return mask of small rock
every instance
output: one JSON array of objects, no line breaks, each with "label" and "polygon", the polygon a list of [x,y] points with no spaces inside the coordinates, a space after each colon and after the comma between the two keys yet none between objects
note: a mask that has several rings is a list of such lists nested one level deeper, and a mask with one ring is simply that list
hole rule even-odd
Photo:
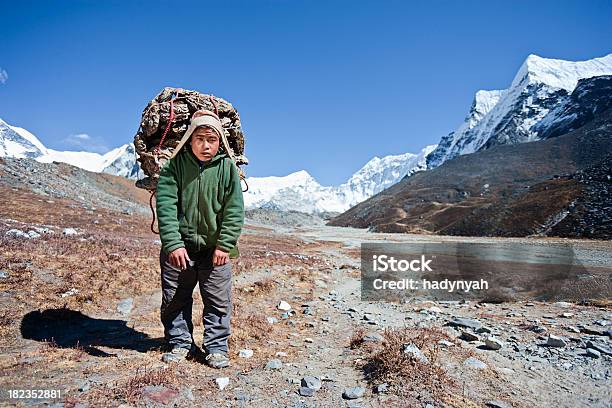
[{"label": "small rock", "polygon": [[539,334],[544,333],[548,330],[545,327],[537,325],[534,325],[529,328],[530,332],[531,331]]},{"label": "small rock", "polygon": [[275,317],[266,317],[267,322],[270,324],[274,324],[278,322],[278,319]]},{"label": "small rock", "polygon": [[558,336],[550,334],[547,339],[546,345],[550,347],[564,347],[568,344],[565,341],[565,340]]},{"label": "small rock", "polygon": [[322,381],[319,377],[311,376],[306,376],[301,379],[301,386],[307,388],[311,389],[315,391],[320,389],[322,385]]},{"label": "small rock", "polygon": [[374,392],[379,394],[382,393],[386,393],[388,390],[388,385],[387,383],[383,383],[375,386],[373,390]]},{"label": "small rock", "polygon": [[28,236],[32,239],[38,238],[42,235],[37,232],[32,230],[27,232]]},{"label": "small rock", "polygon": [[278,357],[286,357],[288,354],[285,352],[279,351],[275,353],[275,356]]},{"label": "small rock", "polygon": [[271,370],[277,370],[281,369],[282,365],[282,364],[281,360],[277,359],[271,359],[273,360],[269,360],[266,365],[265,368]]},{"label": "small rock", "polygon": [[574,333],[580,333],[580,331],[577,327],[571,326],[566,326],[566,330],[570,331]]},{"label": "small rock", "polygon": [[493,400],[492,401],[488,401],[485,405],[490,408],[511,408],[511,405],[499,400]]},{"label": "small rock", "polygon": [[365,388],[361,387],[353,387],[349,388],[346,388],[341,396],[345,399],[354,399],[361,398],[365,393]]},{"label": "small rock", "polygon": [[580,326],[580,331],[585,334],[601,336],[607,336],[606,332],[603,328],[599,328],[590,326]]},{"label": "small rock", "polygon": [[453,319],[446,324],[453,327],[465,327],[470,328],[474,330],[476,330],[482,327],[482,325],[478,320],[474,319],[458,317]]},{"label": "small rock", "polygon": [[79,233],[73,228],[64,228],[62,234],[68,236],[76,235]]},{"label": "small rock", "polygon": [[588,348],[590,348],[599,351],[600,353],[608,355],[612,355],[612,349],[609,347],[601,343],[595,342],[589,340],[586,344]]},{"label": "small rock", "polygon": [[30,239],[30,236],[26,233],[18,229],[9,229],[5,234],[5,235],[17,238],[21,238]]},{"label": "small rock", "polygon": [[74,288],[72,288],[67,291],[61,294],[60,296],[63,298],[74,295],[79,293],[78,289]]},{"label": "small rock", "polygon": [[215,381],[219,389],[222,390],[228,385],[229,385],[230,380],[229,377],[218,377],[220,378],[216,378]]},{"label": "small rock", "polygon": [[238,354],[240,358],[248,358],[252,357],[254,353],[253,350],[249,349],[241,349]]},{"label": "small rock", "polygon": [[5,279],[9,277],[9,273],[7,271],[1,270],[0,271],[0,279]]},{"label": "small rock", "polygon": [[292,307],[285,301],[280,301],[278,305],[277,304],[277,309],[285,311],[288,311],[292,309]]},{"label": "small rock", "polygon": [[466,331],[461,331],[460,339],[469,342],[478,341],[479,339],[480,338],[476,335]]},{"label": "small rock", "polygon": [[483,362],[473,357],[470,357],[465,360],[463,364],[466,366],[480,370],[482,369],[486,369],[487,365]]},{"label": "small rock", "polygon": [[34,227],[34,229],[37,233],[42,234],[54,234],[54,231],[46,227]]},{"label": "small rock", "polygon": [[498,350],[502,348],[503,344],[500,340],[492,336],[485,339],[485,347],[491,350]]},{"label": "small rock", "polygon": [[428,309],[427,310],[431,313],[438,314],[442,313],[442,309],[436,306],[432,306]]},{"label": "small rock", "polygon": [[451,347],[455,345],[453,342],[443,339],[438,341],[438,344],[445,347]]},{"label": "small rock", "polygon": [[371,332],[366,334],[362,337],[362,341],[367,342],[380,342],[384,341],[384,337],[380,334],[376,332]]},{"label": "small rock", "polygon": [[586,351],[586,356],[594,358],[599,358],[601,357],[601,353],[597,350],[591,348],[587,348]]},{"label": "small rock", "polygon": [[302,396],[310,397],[314,396],[315,390],[311,388],[305,387],[304,388],[303,386],[299,388],[299,394]]},{"label": "small rock", "polygon": [[288,319],[292,316],[295,315],[295,311],[291,310],[287,311],[282,313],[284,314],[281,315],[281,319],[285,319],[284,320]]},{"label": "small rock", "polygon": [[565,312],[567,313],[563,313],[562,312],[561,317],[566,318],[570,318],[574,316],[574,314],[573,313]]},{"label": "small rock", "polygon": [[417,360],[425,364],[429,363],[428,359],[417,346],[412,343],[407,343],[402,346],[403,350],[402,350],[404,354],[406,354],[410,355],[416,359]]}]

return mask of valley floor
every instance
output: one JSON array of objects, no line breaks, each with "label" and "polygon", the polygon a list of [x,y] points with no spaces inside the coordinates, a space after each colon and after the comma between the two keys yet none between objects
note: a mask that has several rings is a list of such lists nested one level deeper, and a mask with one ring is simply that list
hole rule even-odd
[{"label": "valley floor", "polygon": [[[42,405],[71,406],[342,407],[420,406],[609,407],[612,403],[611,310],[606,306],[584,306],[562,303],[513,303],[491,304],[439,302],[386,303],[360,301],[360,242],[403,242],[453,240],[489,242],[498,239],[368,233],[364,230],[316,225],[267,224],[248,220],[240,242],[241,257],[234,261],[234,313],[232,321],[231,367],[214,371],[196,360],[167,365],[160,361],[163,332],[159,319],[160,291],[158,259],[159,239],[149,231],[148,217],[41,195],[0,184],[0,399],[0,405],[35,406]],[[612,266],[612,242],[583,240],[571,241],[581,262]],[[8,399],[8,389],[45,389],[61,391],[61,399]],[[427,355],[427,364],[406,358],[399,348],[403,343],[413,343]],[[197,289],[194,295],[195,340],[202,342],[201,303]],[[309,375],[321,379],[320,390],[300,390],[301,380]],[[570,339],[564,347],[544,347],[549,333]],[[482,340],[492,334],[505,343],[500,350],[487,350]],[[474,331],[467,327],[448,327],[450,321],[485,327]],[[544,247],[556,239],[521,239]],[[36,232],[31,238],[19,237],[15,230]],[[283,300],[293,308],[289,313],[276,307]],[[237,354],[245,348],[253,351],[252,357],[244,358]],[[226,378],[230,380],[222,391],[215,380]],[[347,399],[343,392],[352,387],[356,398]]]}]

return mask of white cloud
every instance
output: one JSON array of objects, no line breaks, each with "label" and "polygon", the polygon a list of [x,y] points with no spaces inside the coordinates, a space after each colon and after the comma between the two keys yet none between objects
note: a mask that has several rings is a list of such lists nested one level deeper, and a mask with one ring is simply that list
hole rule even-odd
[{"label": "white cloud", "polygon": [[105,153],[110,150],[107,145],[104,139],[97,137],[93,137],[88,134],[84,133],[75,133],[77,134],[72,134],[61,141],[67,145],[69,149],[76,149],[84,151],[100,153]]},{"label": "white cloud", "polygon": [[4,84],[6,83],[8,79],[8,75],[7,71],[1,68],[0,69],[0,84]]}]

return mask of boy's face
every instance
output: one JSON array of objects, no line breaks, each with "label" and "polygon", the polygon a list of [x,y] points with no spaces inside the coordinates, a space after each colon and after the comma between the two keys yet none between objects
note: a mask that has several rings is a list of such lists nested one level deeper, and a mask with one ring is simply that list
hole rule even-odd
[{"label": "boy's face", "polygon": [[200,160],[207,161],[213,158],[217,153],[219,149],[219,136],[214,130],[208,127],[198,127],[193,133],[190,138],[190,144],[193,154]]}]

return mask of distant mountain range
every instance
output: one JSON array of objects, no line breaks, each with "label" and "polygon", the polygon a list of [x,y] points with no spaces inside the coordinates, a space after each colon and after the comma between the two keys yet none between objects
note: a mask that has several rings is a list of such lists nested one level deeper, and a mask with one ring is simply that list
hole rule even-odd
[{"label": "distant mountain range", "polygon": [[426,156],[437,147],[432,145],[424,148],[417,154],[407,153],[400,155],[391,155],[380,158],[374,157],[355,173],[344,183],[338,186],[322,186],[307,172],[302,170],[283,177],[251,177],[247,178],[249,189],[244,195],[246,209],[261,208],[283,211],[296,211],[319,214],[341,212],[396,183],[406,176],[426,169]]},{"label": "distant mountain range", "polygon": [[[339,213],[392,185],[407,175],[426,169],[426,157],[436,146],[426,146],[419,154],[408,153],[382,157],[374,157],[344,183],[338,186],[322,186],[304,170],[281,177],[247,177],[249,189],[244,195],[246,209],[264,208],[282,211],[299,211],[312,214]],[[45,147],[36,136],[22,128],[9,125],[0,119],[0,157],[30,158],[42,162],[62,162],[94,172],[102,172],[134,179],[144,177],[137,161],[133,144],[126,144],[102,155],[89,152],[57,151]]]},{"label": "distant mountain range", "polygon": [[373,231],[398,232],[419,232],[456,235],[505,236],[542,235],[612,239],[611,170],[612,138],[612,54],[600,58],[578,62],[545,59],[532,55],[524,62],[508,89],[499,91],[479,91],[465,120],[457,130],[442,138],[436,149],[426,157],[427,169],[403,180],[353,207],[330,221],[330,225],[368,228]]},{"label": "distant mountain range", "polygon": [[[514,144],[544,139],[559,131],[553,131],[551,127],[573,122],[572,112],[566,110],[566,105],[572,101],[570,96],[576,87],[580,79],[612,74],[612,54],[599,58],[576,62],[553,59],[548,59],[530,54],[521,66],[508,89],[488,91],[482,90],[477,92],[470,110],[463,123],[454,131],[443,137],[436,148],[427,158],[427,167],[431,169],[454,157],[490,148],[497,145]],[[567,131],[569,127],[565,126],[562,130]],[[573,98],[580,97],[578,92]]]},{"label": "distant mountain range", "polygon": [[[246,178],[250,189],[244,195],[246,209],[262,208],[283,211],[299,211],[307,213],[341,213],[417,173],[430,171],[452,159],[504,145],[512,145],[557,137],[583,126],[610,107],[610,84],[604,76],[612,74],[612,54],[591,60],[575,62],[544,58],[534,55],[527,57],[507,89],[478,91],[463,123],[454,131],[441,138],[438,144],[424,147],[420,152],[373,158],[340,186],[322,186],[305,169],[285,176],[253,177]],[[11,126],[0,119],[0,156],[30,158],[43,162],[60,161],[96,172],[104,172],[134,179],[142,177],[135,155],[133,144],[126,144],[103,155],[87,152],[58,151],[46,148],[34,135],[22,128]]]},{"label": "distant mountain range", "polygon": [[55,161],[70,164],[94,172],[102,172],[134,179],[140,177],[141,173],[135,157],[135,150],[133,144],[125,144],[102,155],[97,153],[78,151],[58,151],[45,147],[37,137],[25,129],[9,125],[0,118],[0,157],[29,158],[45,163],[49,163]]}]

